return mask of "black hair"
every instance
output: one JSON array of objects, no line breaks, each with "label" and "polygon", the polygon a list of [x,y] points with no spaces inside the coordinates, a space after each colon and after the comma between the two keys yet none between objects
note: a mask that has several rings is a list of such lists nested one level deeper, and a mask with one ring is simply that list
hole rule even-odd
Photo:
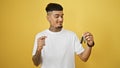
[{"label": "black hair", "polygon": [[63,7],[59,4],[55,3],[49,3],[46,8],[46,12],[55,11],[63,11]]}]

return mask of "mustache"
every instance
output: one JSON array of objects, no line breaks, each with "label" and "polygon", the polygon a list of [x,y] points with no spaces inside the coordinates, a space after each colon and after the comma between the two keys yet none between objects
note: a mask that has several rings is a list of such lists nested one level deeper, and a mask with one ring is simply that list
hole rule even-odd
[{"label": "mustache", "polygon": [[58,26],[57,29],[60,29],[64,27],[61,25],[62,26]]}]

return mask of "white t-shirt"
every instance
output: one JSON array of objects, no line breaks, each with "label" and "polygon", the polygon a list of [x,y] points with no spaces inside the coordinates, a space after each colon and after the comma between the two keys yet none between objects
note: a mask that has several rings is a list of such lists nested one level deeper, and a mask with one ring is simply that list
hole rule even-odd
[{"label": "white t-shirt", "polygon": [[42,36],[47,36],[47,38],[45,40],[45,45],[42,50],[41,53],[42,60],[41,67],[42,68],[75,68],[75,53],[78,54],[82,53],[84,50],[84,49],[80,43],[79,39],[78,38],[75,33],[67,30],[62,29],[60,32],[51,32],[51,31],[47,29],[48,30],[46,30],[42,32],[37,34],[35,40],[33,51],[33,54],[31,55],[35,55],[37,47],[37,39]]}]

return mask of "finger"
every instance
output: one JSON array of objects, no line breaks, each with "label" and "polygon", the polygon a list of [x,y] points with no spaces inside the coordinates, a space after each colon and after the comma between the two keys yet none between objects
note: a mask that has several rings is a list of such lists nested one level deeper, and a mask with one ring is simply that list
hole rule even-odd
[{"label": "finger", "polygon": [[42,37],[38,38],[38,40],[43,40],[48,37],[46,36],[40,36]]},{"label": "finger", "polygon": [[40,37],[41,40],[45,40],[43,39],[47,38],[47,36],[44,36]]},{"label": "finger", "polygon": [[91,36],[87,36],[85,39],[88,41],[93,41],[93,37]]},{"label": "finger", "polygon": [[87,32],[86,31],[83,35],[84,39],[87,35]]},{"label": "finger", "polygon": [[83,34],[87,35],[88,34],[92,34],[90,32],[86,32]]},{"label": "finger", "polygon": [[92,39],[94,37],[90,35],[85,37],[86,39],[91,38]]},{"label": "finger", "polygon": [[89,32],[87,32],[86,31],[85,36],[91,36],[93,35]]},{"label": "finger", "polygon": [[91,41],[87,42],[88,44],[93,46],[94,45],[94,41]]},{"label": "finger", "polygon": [[45,36],[41,36],[43,37],[38,38],[37,43],[38,41],[38,45],[43,46],[45,45],[45,38],[48,38]]}]

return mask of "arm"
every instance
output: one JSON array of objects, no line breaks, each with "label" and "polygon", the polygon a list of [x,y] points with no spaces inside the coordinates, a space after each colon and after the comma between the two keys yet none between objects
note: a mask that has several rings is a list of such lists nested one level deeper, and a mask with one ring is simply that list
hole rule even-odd
[{"label": "arm", "polygon": [[91,53],[92,47],[88,47],[88,45],[85,50],[83,50],[85,51],[80,54],[78,54],[78,55],[82,61],[86,62],[88,59]]},{"label": "arm", "polygon": [[41,52],[37,51],[35,55],[33,55],[32,59],[35,66],[38,66],[41,62]]},{"label": "arm", "polygon": [[[80,54],[78,54],[78,55],[82,61],[86,62],[88,59],[91,53],[92,49],[93,45],[94,47],[94,42],[93,35],[91,33],[87,32],[83,35],[84,39],[85,41],[86,39],[87,45],[87,46],[84,51]],[[83,39],[82,38],[82,40],[83,40]],[[82,42],[81,41],[81,43],[82,43]]]},{"label": "arm", "polygon": [[45,44],[45,40],[46,36],[43,36],[39,38],[37,42],[37,46],[38,44],[37,49],[37,50],[35,54],[36,55],[33,55],[32,59],[35,66],[39,66],[39,65],[41,62],[42,61],[41,56],[41,51],[43,47]]}]

